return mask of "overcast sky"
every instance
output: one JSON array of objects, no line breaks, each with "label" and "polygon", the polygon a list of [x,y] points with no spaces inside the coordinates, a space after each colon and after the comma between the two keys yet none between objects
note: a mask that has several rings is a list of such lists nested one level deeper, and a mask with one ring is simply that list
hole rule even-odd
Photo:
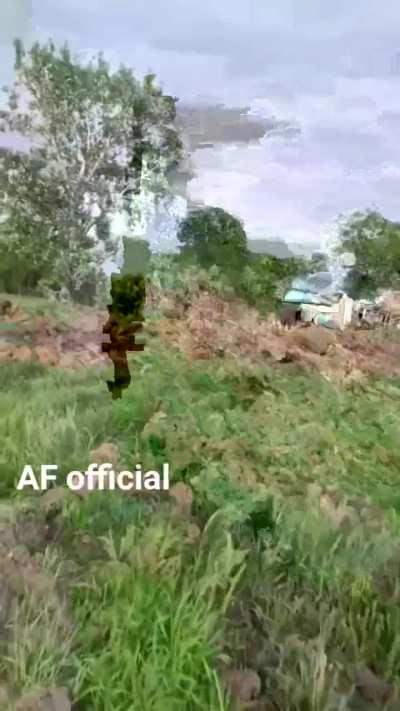
[{"label": "overcast sky", "polygon": [[68,40],[74,49],[89,54],[101,48],[112,64],[127,63],[141,74],[153,69],[167,92],[186,100],[208,99],[231,106],[248,105],[263,116],[299,122],[302,134],[290,138],[266,136],[259,146],[228,146],[195,152],[194,161],[198,172],[189,189],[193,198],[224,207],[243,219],[249,237],[279,236],[295,242],[324,240],[330,225],[340,213],[375,205],[391,218],[400,218],[400,3],[394,0],[0,0],[0,78],[2,85],[11,78],[12,38],[17,33],[26,38]]}]

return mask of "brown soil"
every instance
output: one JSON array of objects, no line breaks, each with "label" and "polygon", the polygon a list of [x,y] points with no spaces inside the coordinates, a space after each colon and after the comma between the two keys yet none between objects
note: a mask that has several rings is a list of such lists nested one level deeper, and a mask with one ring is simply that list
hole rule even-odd
[{"label": "brown soil", "polygon": [[209,359],[218,356],[245,357],[253,361],[265,360],[274,363],[296,362],[300,365],[318,370],[328,377],[353,380],[366,375],[400,375],[400,338],[395,338],[397,330],[380,331],[377,339],[377,331],[367,331],[348,329],[342,333],[300,323],[292,328],[283,327],[273,316],[263,320],[256,311],[238,303],[227,303],[210,294],[203,293],[191,305],[184,315],[179,315],[169,302],[160,302],[161,311],[165,314],[158,323],[156,329],[161,340],[184,351],[192,358]]},{"label": "brown soil", "polygon": [[81,314],[77,311],[77,317],[73,325],[68,328],[59,324],[51,317],[45,317],[30,319],[24,318],[18,310],[17,318],[9,315],[5,317],[0,316],[1,329],[0,334],[0,361],[31,361],[72,370],[84,366],[107,363],[107,358],[101,351],[101,343],[106,339],[102,332],[102,328],[107,318],[107,314],[95,311]]},{"label": "brown soil", "polygon": [[[366,331],[350,329],[340,333],[317,327],[300,324],[290,328],[282,326],[273,316],[262,318],[257,311],[239,302],[226,302],[214,295],[203,292],[186,308],[162,295],[156,304],[162,316],[155,324],[147,327],[147,342],[151,336],[156,336],[165,344],[185,352],[190,358],[207,360],[216,357],[242,357],[254,362],[264,361],[273,364],[294,362],[306,368],[316,369],[328,378],[349,381],[360,380],[366,375],[400,375],[400,338],[395,338],[397,330]],[[0,361],[34,361],[50,366],[73,370],[85,366],[110,364],[108,357],[101,352],[101,343],[108,339],[101,330],[107,319],[106,312],[77,310],[77,316],[71,327],[60,326],[51,316],[27,320],[26,316],[17,309],[15,313],[0,315]]]}]

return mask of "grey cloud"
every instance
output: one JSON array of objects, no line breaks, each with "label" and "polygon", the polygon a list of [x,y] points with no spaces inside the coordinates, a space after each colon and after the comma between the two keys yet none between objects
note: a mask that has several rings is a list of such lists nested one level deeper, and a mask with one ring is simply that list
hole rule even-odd
[{"label": "grey cloud", "polygon": [[184,131],[188,138],[191,151],[204,145],[228,143],[247,143],[261,139],[266,133],[285,128],[286,124],[276,120],[257,117],[249,114],[250,107],[236,108],[229,108],[222,105],[178,104],[177,124]]},{"label": "grey cloud", "polygon": [[390,160],[393,156],[393,149],[386,141],[384,135],[374,132],[369,133],[361,131],[358,132],[354,129],[346,129],[337,125],[325,126],[314,127],[311,133],[310,138],[315,141],[316,146],[333,155],[339,160],[344,167],[351,167],[357,169],[367,169],[375,165],[379,165],[385,160]]},{"label": "grey cloud", "polygon": [[225,57],[228,71],[240,75],[262,74],[277,66],[289,66],[294,70],[301,65],[331,72],[348,71],[359,76],[389,71],[392,54],[398,49],[399,12],[395,0],[386,0],[384,13],[380,2],[373,0],[327,3],[320,0],[281,0],[275,3],[267,3],[262,0],[221,0],[217,3],[194,0],[153,0],[153,2],[116,0],[112,3],[87,0],[85,8],[75,0],[64,0],[61,11],[60,0],[36,0],[36,17],[39,24],[51,27],[62,26],[64,30],[75,31],[78,35],[84,33],[90,43],[95,40],[109,46],[117,43],[127,49],[139,40],[157,50],[178,52],[182,54],[205,54]]},{"label": "grey cloud", "polygon": [[[41,38],[70,39],[74,49],[103,48],[114,66],[122,61],[141,74],[152,68],[168,91],[192,104],[199,94],[208,95],[208,102],[240,106],[251,105],[259,114],[253,125],[238,120],[234,128],[228,111],[215,116],[202,137],[220,147],[194,152],[193,159],[198,174],[191,184],[192,199],[219,205],[239,214],[251,236],[281,235],[294,242],[319,241],[326,227],[342,211],[361,209],[375,203],[390,217],[399,217],[398,195],[400,178],[396,167],[400,162],[400,13],[398,0],[254,0],[85,0],[33,0],[34,17]],[[258,148],[223,146],[224,141],[250,137],[257,137],[267,128]],[[296,124],[297,128],[291,133],[284,128]],[[1,0],[3,4],[23,0]]]},{"label": "grey cloud", "polygon": [[[311,241],[321,238],[323,242],[325,227],[335,222],[340,213],[375,205],[391,218],[399,217],[398,197],[400,178],[400,150],[398,146],[400,95],[397,89],[400,83],[394,79],[383,83],[378,80],[337,82],[333,96],[317,97],[299,95],[288,98],[287,105],[298,117],[304,129],[302,135],[295,140],[273,139],[267,134],[259,151],[223,150],[196,159],[200,173],[193,186],[197,195],[208,199],[217,198],[226,209],[240,205],[241,215],[251,236],[281,235],[293,241]],[[266,99],[258,103],[258,108],[271,111],[275,102]],[[217,185],[225,175],[225,187],[223,191]]]}]

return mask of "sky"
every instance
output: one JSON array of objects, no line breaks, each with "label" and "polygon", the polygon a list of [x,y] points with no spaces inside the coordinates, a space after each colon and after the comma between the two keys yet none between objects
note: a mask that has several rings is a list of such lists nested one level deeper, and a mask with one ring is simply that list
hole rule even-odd
[{"label": "sky", "polygon": [[197,151],[193,157],[196,174],[189,187],[191,199],[223,207],[243,220],[249,238],[281,237],[291,243],[325,243],[337,218],[354,210],[376,207],[391,219],[400,219],[400,4],[395,0],[216,0],[64,0],[0,0],[0,84],[8,83],[12,75],[12,39],[17,33],[26,39],[67,41],[84,58],[101,49],[112,65],[128,64],[140,75],[154,70],[165,91],[187,102],[211,102],[233,107],[247,106],[258,116],[294,123],[301,130],[288,135],[268,132],[257,145],[222,145]]}]

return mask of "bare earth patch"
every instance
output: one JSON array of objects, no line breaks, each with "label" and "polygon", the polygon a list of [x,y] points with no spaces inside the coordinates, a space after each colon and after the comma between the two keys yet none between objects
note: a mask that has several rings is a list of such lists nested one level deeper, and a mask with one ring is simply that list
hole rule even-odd
[{"label": "bare earth patch", "polygon": [[187,353],[191,358],[202,359],[225,356],[242,357],[255,361],[266,359],[277,363],[296,362],[303,366],[319,370],[324,375],[341,379],[356,379],[361,375],[376,374],[395,375],[400,374],[400,339],[392,339],[383,332],[380,339],[372,337],[371,332],[349,329],[342,333],[330,331],[321,327],[302,324],[289,330],[281,326],[272,315],[264,320],[257,311],[238,303],[228,303],[211,294],[203,293],[191,305],[184,316],[179,317],[175,310],[171,310],[170,305],[165,305],[165,313],[156,327],[161,340]]},{"label": "bare earth patch", "polygon": [[[400,375],[400,338],[392,338],[389,331],[376,332],[348,329],[342,333],[311,325],[302,324],[289,330],[281,325],[272,314],[267,318],[262,318],[257,311],[239,302],[227,302],[215,295],[203,291],[185,310],[170,297],[161,297],[157,305],[162,317],[147,328],[147,337],[156,336],[165,344],[186,353],[190,358],[206,360],[218,357],[244,358],[252,362],[268,361],[276,364],[294,362],[306,368],[317,370],[327,378],[349,383],[362,380],[365,375]],[[94,310],[77,311],[76,319],[68,327],[59,325],[53,316],[27,319],[19,307],[15,312],[0,316],[0,361],[38,362],[44,365],[71,370],[87,366],[108,364],[108,359],[101,351],[101,344],[104,339],[102,329],[107,317],[107,313]]]}]

